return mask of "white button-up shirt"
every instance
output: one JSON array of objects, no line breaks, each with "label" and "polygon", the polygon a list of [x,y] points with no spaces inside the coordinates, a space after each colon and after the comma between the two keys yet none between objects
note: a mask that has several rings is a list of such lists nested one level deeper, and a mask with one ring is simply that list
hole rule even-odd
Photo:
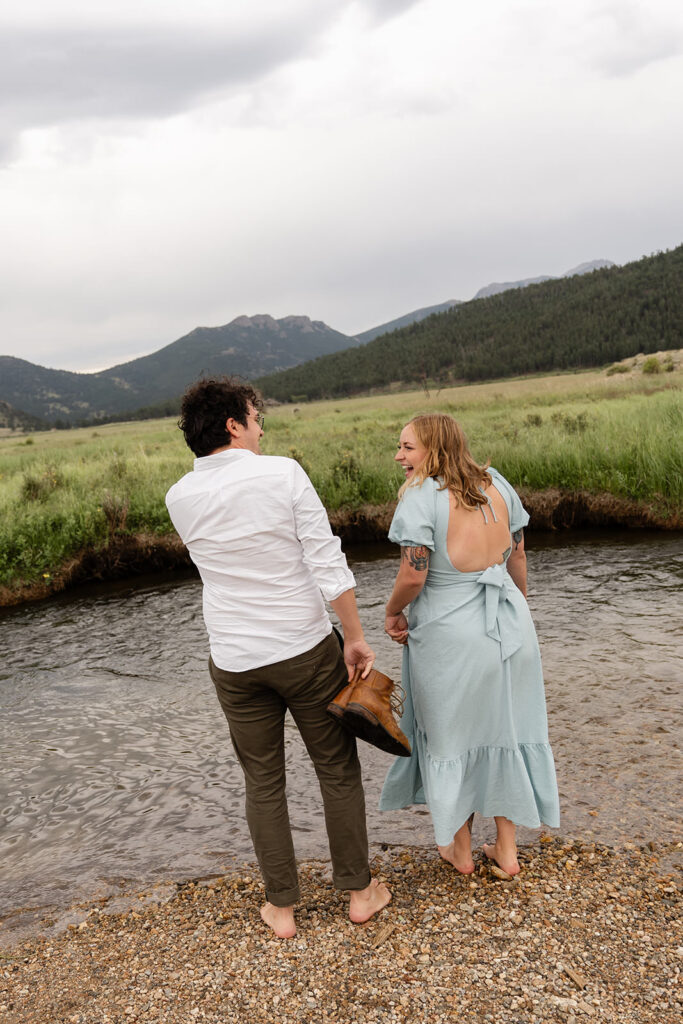
[{"label": "white button-up shirt", "polygon": [[310,650],[331,632],[332,627],[323,599],[334,600],[356,584],[337,538],[331,532],[327,514],[306,473],[294,459],[259,455],[243,449],[227,450],[194,460],[194,469],[170,488],[165,499],[171,519],[203,580],[203,609],[213,662],[226,671],[243,671],[287,659]]}]

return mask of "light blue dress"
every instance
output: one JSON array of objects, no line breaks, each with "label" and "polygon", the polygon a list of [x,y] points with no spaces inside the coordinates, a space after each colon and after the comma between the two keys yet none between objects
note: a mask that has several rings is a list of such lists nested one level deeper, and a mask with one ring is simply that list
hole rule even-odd
[{"label": "light blue dress", "polygon": [[[503,816],[524,827],[559,826],[559,803],[552,750],[549,743],[541,660],[534,625],[525,599],[507,572],[507,551],[505,561],[481,571],[461,572],[454,568],[446,551],[449,510],[448,492],[430,477],[420,486],[408,487],[398,505],[388,538],[401,546],[426,546],[431,552],[425,587],[408,608],[409,638],[403,654],[402,685],[407,694],[401,726],[412,744],[412,757],[398,757],[388,772],[380,800],[380,810],[391,810],[426,802],[431,812],[437,845],[446,846],[474,810],[484,816]],[[524,527],[530,519],[513,487],[493,468],[488,469],[494,484],[506,503],[511,534]]]}]

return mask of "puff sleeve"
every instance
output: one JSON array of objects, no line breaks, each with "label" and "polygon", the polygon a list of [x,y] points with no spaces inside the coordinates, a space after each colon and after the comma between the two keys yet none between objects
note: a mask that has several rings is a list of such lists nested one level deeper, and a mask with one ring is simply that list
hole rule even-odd
[{"label": "puff sleeve", "polygon": [[530,517],[523,505],[517,493],[505,478],[493,467],[489,467],[488,471],[492,478],[494,485],[504,498],[508,510],[510,534],[512,534],[524,528],[528,524]]},{"label": "puff sleeve", "polygon": [[388,536],[389,540],[403,547],[426,547],[432,551],[435,551],[434,534],[436,519],[436,482],[429,477],[419,486],[408,487],[399,501],[391,525]]}]

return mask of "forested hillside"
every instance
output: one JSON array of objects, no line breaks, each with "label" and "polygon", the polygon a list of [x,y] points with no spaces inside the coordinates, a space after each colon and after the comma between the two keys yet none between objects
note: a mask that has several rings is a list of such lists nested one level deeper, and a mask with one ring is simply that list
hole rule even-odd
[{"label": "forested hillside", "polygon": [[339,352],[261,379],[257,382],[265,395],[285,402],[347,395],[400,383],[476,381],[523,374],[599,366],[637,354],[683,346],[683,246],[619,267],[598,270],[587,275],[553,280],[466,303],[378,338],[359,348]]},{"label": "forested hillside", "polygon": [[38,418],[34,417],[14,408],[5,401],[0,400],[0,431],[29,430],[44,429],[45,423]]},{"label": "forested hillside", "polygon": [[356,335],[357,342],[364,344],[384,334],[423,320],[432,314],[443,312],[457,305],[461,304],[461,300],[447,300],[446,302],[418,309],[395,319]]}]

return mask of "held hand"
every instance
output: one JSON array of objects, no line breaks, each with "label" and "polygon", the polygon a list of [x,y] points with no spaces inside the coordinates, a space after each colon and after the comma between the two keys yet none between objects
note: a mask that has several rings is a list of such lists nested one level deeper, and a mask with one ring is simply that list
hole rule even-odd
[{"label": "held hand", "polygon": [[375,653],[363,638],[352,642],[346,642],[344,645],[343,655],[347,668],[349,681],[351,681],[357,667],[361,669],[362,674],[362,678],[366,678],[372,668],[375,658]]},{"label": "held hand", "polygon": [[396,615],[386,615],[385,620],[385,631],[391,639],[400,644],[406,644],[408,639],[408,623],[405,616],[402,612]]}]

